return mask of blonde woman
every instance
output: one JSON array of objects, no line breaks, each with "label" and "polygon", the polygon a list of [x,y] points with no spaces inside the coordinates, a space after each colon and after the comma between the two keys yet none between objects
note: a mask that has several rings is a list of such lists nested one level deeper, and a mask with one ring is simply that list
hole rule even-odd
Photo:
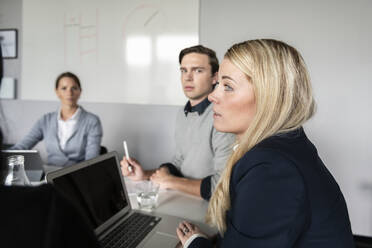
[{"label": "blonde woman", "polygon": [[202,234],[196,226],[187,222],[182,222],[177,229],[177,233],[184,247],[261,247],[265,248],[298,247],[328,247],[354,247],[346,203],[338,185],[319,157],[316,149],[306,136],[302,126],[313,114],[315,106],[309,77],[304,61],[296,49],[282,42],[274,40],[252,40],[233,45],[226,53],[218,74],[219,85],[208,97],[213,104],[214,118],[214,126],[218,131],[236,134],[237,139],[235,148],[229,160],[217,187],[211,198],[207,215],[207,221],[218,228],[219,234],[214,244]]}]

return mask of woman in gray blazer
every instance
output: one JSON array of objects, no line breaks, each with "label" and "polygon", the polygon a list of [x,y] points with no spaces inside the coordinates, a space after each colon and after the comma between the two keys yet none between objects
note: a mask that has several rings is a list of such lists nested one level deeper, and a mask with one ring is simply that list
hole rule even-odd
[{"label": "woman in gray blazer", "polygon": [[[100,247],[96,237],[91,227],[86,222],[75,207],[49,184],[44,184],[40,186],[31,187],[11,186],[4,186],[3,183],[5,179],[3,172],[7,170],[6,164],[2,163],[3,155],[0,150],[0,197],[1,201],[0,208],[0,214],[1,224],[0,228],[1,236],[1,247],[13,248],[17,247],[40,248],[61,248],[84,247],[96,248]],[[0,84],[3,75],[1,45],[0,47]],[[0,128],[0,145],[2,145],[2,133]]]},{"label": "woman in gray blazer", "polygon": [[70,165],[93,158],[99,155],[102,136],[102,128],[99,117],[84,110],[78,103],[81,93],[81,85],[77,76],[70,72],[65,72],[58,76],[56,80],[55,89],[56,94],[61,102],[61,106],[57,111],[48,113],[41,117],[36,123],[28,134],[21,141],[14,145],[11,149],[22,150],[32,149],[39,141],[44,140],[48,156],[48,165],[63,166]]}]

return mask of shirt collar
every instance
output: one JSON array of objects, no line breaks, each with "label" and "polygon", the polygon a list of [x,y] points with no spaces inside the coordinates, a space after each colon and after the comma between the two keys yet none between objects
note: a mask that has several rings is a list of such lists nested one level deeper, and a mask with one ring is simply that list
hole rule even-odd
[{"label": "shirt collar", "polygon": [[[79,106],[73,115],[68,119],[65,121],[76,120],[77,120],[81,112],[81,110],[80,106]],[[61,117],[61,107],[58,112],[58,116],[57,117],[58,121],[63,121]]]},{"label": "shirt collar", "polygon": [[208,99],[207,96],[203,101],[194,106],[191,106],[190,101],[188,101],[184,108],[184,112],[187,117],[187,115],[188,113],[193,112],[198,112],[199,115],[203,114],[203,113],[210,104],[211,103]]}]

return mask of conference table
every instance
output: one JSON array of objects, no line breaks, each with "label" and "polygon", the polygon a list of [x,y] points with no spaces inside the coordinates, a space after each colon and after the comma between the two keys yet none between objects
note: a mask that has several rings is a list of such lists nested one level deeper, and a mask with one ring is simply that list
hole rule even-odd
[{"label": "conference table", "polygon": [[[200,198],[180,192],[180,191],[164,189],[160,189],[159,192],[157,207],[154,211],[156,213],[171,215],[180,217],[189,220],[201,223],[205,222],[205,217],[208,205],[208,202]],[[127,178],[124,179],[129,196],[131,205],[133,209],[140,209],[137,203],[136,194],[136,184],[142,183],[141,181],[137,182],[131,180]]]},{"label": "conference table", "polygon": [[[159,192],[157,208],[153,211],[156,213],[171,215],[180,217],[188,220],[193,221],[200,223],[205,223],[205,217],[208,205],[208,202],[198,197],[186,194],[176,190],[160,189]],[[124,179],[127,191],[130,199],[131,207],[134,209],[139,209],[137,202],[136,196],[136,192],[137,184],[141,184],[141,181],[137,181],[137,182],[125,177]],[[60,167],[52,166],[48,166],[44,165],[44,170],[47,172],[55,170],[60,169]]]},{"label": "conference table", "polygon": [[[157,207],[153,212],[157,213],[170,215],[177,216],[196,223],[204,223],[207,210],[208,206],[208,202],[201,198],[183,193],[179,191],[166,189],[160,189],[159,192]],[[132,209],[140,209],[137,203],[136,195],[137,189],[136,191],[137,185],[143,183],[140,181],[133,181],[128,178],[124,178],[125,183]],[[51,166],[44,166],[45,171],[52,171],[60,168],[59,167]],[[45,181],[41,182],[33,182],[32,185],[38,185],[41,183],[45,183]]]},{"label": "conference table", "polygon": [[[156,208],[150,213],[159,216],[166,215],[170,215],[179,217],[180,221],[185,220],[197,225],[207,235],[211,236],[217,233],[217,230],[208,226],[205,222],[205,217],[207,210],[208,206],[208,202],[201,198],[183,193],[179,191],[166,189],[160,189]],[[128,195],[132,209],[141,210],[138,205],[137,200],[138,184],[144,183],[141,181],[133,181],[128,178],[124,178],[125,185]],[[44,181],[31,183],[34,185],[38,185],[46,182]],[[177,248],[182,247],[181,242],[176,245]],[[48,167],[49,171],[57,169],[57,168]],[[176,229],[178,224],[175,223],[174,228]]]},{"label": "conference table", "polygon": [[[212,228],[205,223],[205,217],[207,210],[208,206],[208,202],[198,197],[186,194],[179,191],[166,189],[160,189],[159,191],[157,207],[151,213],[158,214],[162,214],[176,216],[195,224],[207,235],[212,236],[217,233],[217,228]],[[137,201],[136,195],[138,188],[136,185],[142,183],[141,181],[137,182],[133,181],[128,178],[124,178],[125,183],[128,194],[130,200],[131,206],[134,209],[140,210]],[[178,243],[177,248],[183,247],[181,243]],[[176,229],[177,226],[173,227]]]}]

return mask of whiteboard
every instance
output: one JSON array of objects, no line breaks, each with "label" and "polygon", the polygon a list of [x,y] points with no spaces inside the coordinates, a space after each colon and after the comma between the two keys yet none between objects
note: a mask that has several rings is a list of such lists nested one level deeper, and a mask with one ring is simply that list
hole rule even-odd
[{"label": "whiteboard", "polygon": [[186,99],[183,93],[180,81],[178,54],[182,48],[198,44],[199,12],[199,0],[155,0],[149,1],[123,0],[28,0],[23,2],[23,47],[21,100],[57,100],[54,91],[54,83],[57,76],[63,71],[71,71],[77,74],[82,84],[82,100],[90,102],[111,102],[145,104],[183,105]]}]

